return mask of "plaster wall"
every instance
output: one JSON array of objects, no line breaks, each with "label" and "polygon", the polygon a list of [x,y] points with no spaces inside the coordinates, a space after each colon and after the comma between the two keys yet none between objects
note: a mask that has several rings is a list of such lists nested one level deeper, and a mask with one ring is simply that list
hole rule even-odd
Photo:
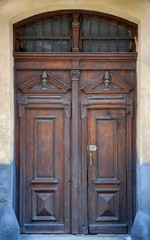
[{"label": "plaster wall", "polygon": [[[150,41],[150,0],[100,0],[54,0],[0,0],[0,159],[1,171],[0,175],[4,177],[0,179],[0,186],[5,185],[8,199],[12,199],[13,174],[12,167],[15,160],[13,148],[14,144],[14,115],[13,76],[13,24],[23,19],[36,14],[44,12],[66,9],[79,9],[92,10],[107,13],[127,19],[138,24],[138,28],[137,49],[138,53],[137,72],[137,89],[138,93],[137,98],[137,148],[138,176],[137,182],[138,190],[138,209],[142,208],[143,199],[140,196],[143,188],[150,192],[148,181],[148,177],[150,174],[146,173],[146,177],[144,178],[146,169],[147,170],[150,163],[150,114],[150,86],[149,82],[150,74],[150,49],[149,45]],[[10,174],[6,174],[4,165],[9,169],[10,167]],[[145,170],[141,170],[141,166],[145,166]],[[150,200],[150,196],[148,196],[146,202]],[[145,212],[147,204],[143,206]],[[143,186],[144,183],[145,189]]]}]

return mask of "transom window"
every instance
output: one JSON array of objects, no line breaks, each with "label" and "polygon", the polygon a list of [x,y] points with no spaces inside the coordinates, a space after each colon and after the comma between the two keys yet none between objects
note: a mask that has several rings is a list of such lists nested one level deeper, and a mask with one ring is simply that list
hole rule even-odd
[{"label": "transom window", "polygon": [[135,26],[128,22],[124,22],[119,19],[114,19],[110,17],[98,15],[91,15],[79,13],[72,13],[63,15],[51,16],[44,18],[37,19],[34,21],[20,25],[21,24],[16,24],[15,29],[15,35],[16,43],[15,50],[22,52],[135,52],[135,38],[136,30]]},{"label": "transom window", "polygon": [[70,17],[66,16],[65,17],[61,16],[63,17],[55,17],[48,19],[50,20],[41,21],[38,23],[33,23],[33,24],[23,28],[20,32],[19,36],[17,38],[20,42],[20,51],[33,52],[68,52],[70,48]]}]

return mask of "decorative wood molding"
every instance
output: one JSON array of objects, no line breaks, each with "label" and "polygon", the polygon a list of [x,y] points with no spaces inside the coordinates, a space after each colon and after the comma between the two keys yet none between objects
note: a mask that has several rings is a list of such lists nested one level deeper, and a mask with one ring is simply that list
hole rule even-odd
[{"label": "decorative wood molding", "polygon": [[20,104],[26,104],[24,105],[28,104],[27,97],[28,96],[24,95],[21,91],[18,91],[17,94],[17,102]]},{"label": "decorative wood molding", "polygon": [[43,87],[42,85],[42,89],[48,89],[48,82],[47,77],[48,79],[47,74],[47,72],[45,71],[43,71],[42,80],[41,80]]},{"label": "decorative wood molding", "polygon": [[48,94],[52,93],[54,94],[61,93],[65,93],[72,88],[66,84],[63,83],[50,74],[46,74],[48,73],[44,70],[41,77],[41,75],[39,75],[37,76],[28,81],[19,87],[19,88],[23,93],[30,94]]},{"label": "decorative wood molding", "polygon": [[79,36],[80,22],[78,21],[79,17],[79,14],[73,14],[72,17],[73,15],[72,30],[73,38],[72,47],[72,51],[75,52],[79,52]]},{"label": "decorative wood molding", "polygon": [[65,106],[66,116],[70,118],[71,116],[71,101],[69,97],[68,99],[68,97],[64,95],[62,98],[62,105]]},{"label": "decorative wood molding", "polygon": [[124,82],[112,75],[110,76],[109,72],[107,71],[105,71],[104,76],[102,75],[92,81],[83,87],[82,88],[83,91],[87,94],[122,94],[129,94],[129,93],[133,88],[133,87]]},{"label": "decorative wood molding", "polygon": [[79,180],[78,182],[79,176],[79,157],[78,159],[79,153],[78,143],[79,139],[79,135],[78,131],[79,127],[79,121],[78,123],[79,117],[79,83],[80,71],[76,69],[72,69],[74,70],[70,70],[70,74],[72,83],[72,170],[73,168],[72,175],[72,187],[71,191],[72,199],[72,210],[71,214],[72,220],[72,233],[77,235],[78,231],[78,188]]},{"label": "decorative wood molding", "polygon": [[110,90],[110,79],[111,81],[110,76],[108,71],[107,71],[105,71],[104,78],[104,90]]},{"label": "decorative wood molding", "polygon": [[70,70],[70,74],[72,82],[73,81],[79,81],[80,74],[80,70]]}]

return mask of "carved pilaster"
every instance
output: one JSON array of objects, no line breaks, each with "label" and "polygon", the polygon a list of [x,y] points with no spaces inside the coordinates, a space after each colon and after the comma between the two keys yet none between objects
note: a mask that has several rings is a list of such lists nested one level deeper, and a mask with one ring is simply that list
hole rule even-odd
[{"label": "carved pilaster", "polygon": [[73,81],[79,81],[80,73],[80,71],[78,70],[70,70],[70,74],[72,82]]},{"label": "carved pilaster", "polygon": [[79,18],[79,14],[73,14],[72,30],[73,34],[72,50],[74,52],[79,52],[79,37],[80,23],[78,20]]},{"label": "carved pilaster", "polygon": [[78,88],[80,73],[80,71],[76,69],[72,69],[74,70],[70,70],[70,74],[72,82],[72,170],[73,168],[72,177],[72,214],[71,212],[72,220],[72,232],[73,234],[77,234],[78,232],[78,186],[79,172],[78,168],[79,166],[78,151],[79,153],[78,144],[78,138],[79,140],[78,131],[79,128],[78,123],[79,117],[78,115],[79,111],[78,106],[79,108],[79,101]]}]

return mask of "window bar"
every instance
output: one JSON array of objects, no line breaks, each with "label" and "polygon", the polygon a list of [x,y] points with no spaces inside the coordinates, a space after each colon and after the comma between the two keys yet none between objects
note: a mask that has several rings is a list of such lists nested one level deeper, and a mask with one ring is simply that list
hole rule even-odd
[{"label": "window bar", "polygon": [[128,35],[127,24],[126,26],[126,52],[129,52],[128,47],[128,40],[127,39]]},{"label": "window bar", "polygon": [[135,39],[136,35],[136,31],[134,28],[134,32],[132,29],[131,34],[131,38],[134,38],[132,39],[134,40],[130,41],[132,45],[131,46],[131,51],[134,52],[136,51],[136,43]]},{"label": "window bar", "polygon": [[60,17],[60,39],[59,43],[60,47],[60,52],[62,52],[62,17]]},{"label": "window bar", "polygon": [[34,29],[34,25],[31,25],[32,33],[32,40],[33,38],[32,42],[33,46],[32,47],[34,53],[35,51],[35,39],[34,36],[35,36],[34,32],[35,34]]},{"label": "window bar", "polygon": [[16,36],[15,42],[16,44],[15,49],[18,53],[19,49],[21,40],[16,37],[19,35],[19,33],[20,32],[16,31],[15,36]]},{"label": "window bar", "polygon": [[98,42],[99,46],[98,50],[100,53],[100,18],[99,16],[99,20],[98,23],[99,21],[98,26],[98,34],[99,38]]},{"label": "window bar", "polygon": [[108,44],[107,50],[109,53],[110,49],[110,31],[109,33],[110,27],[110,19],[108,17],[107,26],[107,30],[108,34],[107,32],[109,39],[108,37],[107,46]]},{"label": "window bar", "polygon": [[42,21],[42,26],[41,24],[42,32],[42,52],[44,52],[44,38],[43,40],[44,34],[44,21]]},{"label": "window bar", "polygon": [[80,33],[81,39],[80,37],[81,50],[83,53],[83,19],[84,15],[82,15],[80,16],[81,22],[80,21],[81,26],[80,29]]},{"label": "window bar", "polygon": [[131,46],[131,51],[134,52],[136,51],[136,44],[135,39],[131,39],[133,40],[130,40]]},{"label": "window bar", "polygon": [[71,27],[71,23],[70,19],[71,19],[69,15],[68,17],[69,21],[68,19],[69,23],[68,26],[69,30],[68,28],[69,32],[69,36],[68,34],[69,38],[69,42],[68,47],[70,49],[68,49],[71,53],[71,30],[70,32]]},{"label": "window bar", "polygon": [[135,39],[136,33],[135,35],[135,30],[133,31],[132,29],[131,34],[130,41],[131,47],[130,48],[131,52],[135,52],[136,50],[136,44]]},{"label": "window bar", "polygon": [[53,38],[52,40],[53,32],[53,18],[51,18],[51,52],[53,52]]},{"label": "window bar", "polygon": [[49,26],[50,30],[50,40],[49,38],[50,46],[50,52],[52,52],[52,19],[50,17],[50,22]]},{"label": "window bar", "polygon": [[83,42],[82,44],[83,40],[82,38],[83,38],[82,30],[83,26],[83,20],[82,19],[83,17],[80,13],[79,18],[80,23],[79,36],[79,51],[82,52],[83,52],[83,46],[82,48]]},{"label": "window bar", "polygon": [[[119,22],[117,20],[117,35],[119,38],[119,27],[118,26]],[[117,44],[116,48],[117,46],[117,52],[119,52],[119,46],[117,45],[119,45],[118,41],[118,37],[117,39],[116,46]]]},{"label": "window bar", "polygon": [[87,19],[89,19],[88,24],[89,24],[90,32],[89,31],[90,39],[90,47],[89,45],[90,49],[89,47],[90,53],[92,51],[92,47],[91,44],[92,46],[91,37],[91,16]]}]

